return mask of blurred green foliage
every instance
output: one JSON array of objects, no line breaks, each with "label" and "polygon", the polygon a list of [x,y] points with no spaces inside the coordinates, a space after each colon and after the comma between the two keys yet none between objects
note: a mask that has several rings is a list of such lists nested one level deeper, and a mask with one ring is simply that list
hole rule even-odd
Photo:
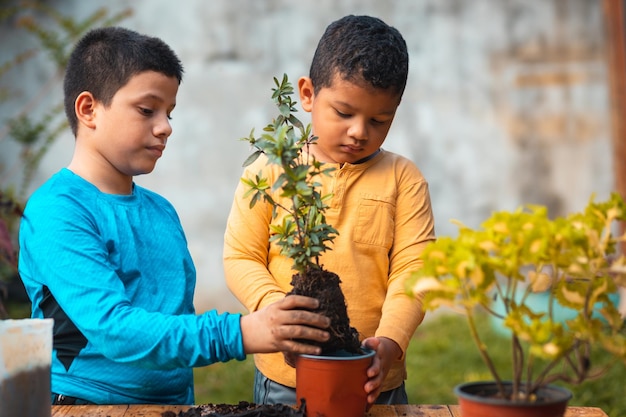
[{"label": "blurred green foliage", "polygon": [[[0,105],[3,110],[0,115],[0,147],[4,148],[4,158],[0,159],[0,318],[13,316],[4,306],[19,300],[20,284],[17,274],[17,231],[29,188],[42,159],[53,143],[67,127],[64,111],[62,97],[51,103],[49,99],[53,88],[61,85],[65,67],[75,42],[91,28],[113,25],[132,14],[131,8],[112,15],[106,8],[99,8],[82,20],[62,13],[42,1],[0,0],[0,30],[11,35],[2,40],[20,47],[14,56],[0,56]],[[30,65],[38,65],[43,76],[36,79],[22,78],[20,72]],[[17,149],[15,157],[11,159],[9,149]],[[16,314],[22,315],[25,309],[18,307]],[[36,85],[25,85],[34,81]]]}]

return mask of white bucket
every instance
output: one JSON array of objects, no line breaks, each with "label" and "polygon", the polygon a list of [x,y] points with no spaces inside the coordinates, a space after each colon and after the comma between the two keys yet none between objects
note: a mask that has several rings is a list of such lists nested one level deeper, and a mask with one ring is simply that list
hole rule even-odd
[{"label": "white bucket", "polygon": [[33,417],[51,417],[50,369],[52,354],[52,339],[53,319],[20,319],[18,320],[0,320],[0,417],[28,416]]}]

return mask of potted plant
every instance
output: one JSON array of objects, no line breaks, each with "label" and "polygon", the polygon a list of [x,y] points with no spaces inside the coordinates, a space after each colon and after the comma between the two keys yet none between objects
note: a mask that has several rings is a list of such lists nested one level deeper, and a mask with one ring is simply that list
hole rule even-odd
[{"label": "potted plant", "polygon": [[[463,417],[492,415],[507,416],[505,410],[492,411],[492,407],[501,406],[513,411],[515,415],[563,416],[571,391],[555,386],[558,382],[576,384],[600,376],[611,365],[597,366],[592,360],[592,353],[598,350],[608,353],[613,361],[626,361],[626,335],[624,331],[624,321],[615,304],[619,287],[626,285],[626,257],[618,251],[620,244],[626,244],[626,235],[616,236],[613,229],[617,222],[626,220],[626,202],[615,192],[606,202],[595,203],[593,196],[584,211],[550,220],[546,206],[531,206],[511,212],[496,212],[476,230],[459,224],[458,237],[442,237],[429,245],[422,255],[424,262],[422,269],[413,273],[408,283],[409,293],[422,298],[425,311],[448,307],[465,315],[471,336],[494,381],[461,384],[455,388]],[[482,340],[476,321],[478,314],[486,314],[509,331],[511,359],[504,369],[499,369],[491,359],[489,347]],[[566,318],[556,315],[558,308],[567,310]],[[546,296],[538,301],[532,296],[541,292]],[[539,411],[545,404],[551,411]]]},{"label": "potted plant", "polygon": [[[325,167],[308,152],[308,148],[314,145],[317,138],[311,134],[311,124],[305,126],[293,113],[297,111],[291,98],[294,90],[285,73],[281,82],[276,78],[272,97],[280,113],[264,129],[264,133],[256,138],[253,129],[248,137],[243,139],[253,145],[254,151],[243,164],[245,168],[263,154],[267,159],[267,163],[278,166],[281,173],[272,185],[263,175],[241,179],[248,188],[246,195],[250,200],[250,207],[263,200],[271,206],[273,219],[281,215],[281,222],[270,226],[272,231],[270,242],[275,242],[281,249],[281,253],[293,261],[294,274],[291,281],[292,289],[288,294],[304,295],[318,299],[321,304],[317,310],[331,319],[330,340],[321,344],[322,356],[300,355],[296,360],[296,392],[299,403],[304,397],[308,415],[336,415],[332,407],[338,407],[342,416],[362,416],[366,408],[366,394],[363,388],[367,380],[366,371],[372,360],[374,351],[361,347],[357,330],[350,326],[346,303],[337,274],[327,270],[320,263],[321,254],[331,249],[329,245],[337,235],[337,231],[326,222],[325,213],[327,206],[325,202],[330,196],[321,194],[316,179],[320,176],[329,174],[334,168]],[[342,367],[336,372],[329,369],[338,365]],[[319,376],[324,377],[323,383],[313,379]],[[349,406],[349,399],[355,399],[356,405]]]}]

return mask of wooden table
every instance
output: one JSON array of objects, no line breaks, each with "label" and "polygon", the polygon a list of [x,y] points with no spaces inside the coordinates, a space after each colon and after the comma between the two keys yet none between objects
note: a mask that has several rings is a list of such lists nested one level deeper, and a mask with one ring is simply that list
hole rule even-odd
[{"label": "wooden table", "polygon": [[[52,417],[161,417],[162,412],[169,411],[176,412],[189,410],[189,406],[136,405],[112,405],[106,406],[86,405],[76,406],[52,406]],[[401,405],[391,406],[375,405],[367,412],[366,417],[460,417],[459,405]],[[600,408],[586,407],[568,407],[565,417],[609,417]]]}]

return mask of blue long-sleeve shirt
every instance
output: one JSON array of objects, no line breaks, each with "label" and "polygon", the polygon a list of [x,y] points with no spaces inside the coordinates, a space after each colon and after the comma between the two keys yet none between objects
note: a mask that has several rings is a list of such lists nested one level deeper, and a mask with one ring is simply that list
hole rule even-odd
[{"label": "blue long-sleeve shirt", "polygon": [[135,184],[132,195],[115,195],[102,193],[93,185],[66,169],[62,169],[34,193],[28,201],[20,227],[19,272],[32,302],[32,318],[55,318],[51,386],[53,392],[80,398],[100,404],[143,403],[194,404],[192,367],[245,358],[238,314],[219,314],[214,310],[196,316],[193,305],[196,272],[178,216],[170,203],[162,197]]}]

